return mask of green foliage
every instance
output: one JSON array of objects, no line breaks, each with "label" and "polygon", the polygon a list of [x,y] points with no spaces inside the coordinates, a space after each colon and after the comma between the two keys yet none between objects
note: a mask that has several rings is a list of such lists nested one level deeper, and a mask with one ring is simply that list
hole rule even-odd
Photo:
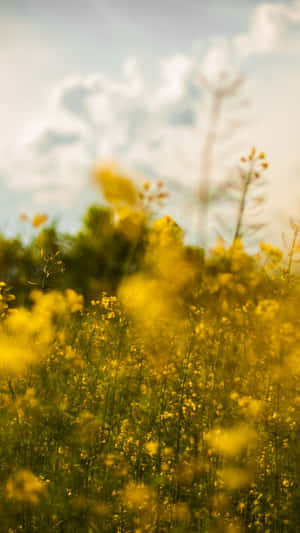
[{"label": "green foliage", "polygon": [[[298,525],[299,496],[300,376],[299,316],[300,280],[292,271],[292,260],[286,266],[281,251],[261,243],[261,252],[254,257],[246,253],[238,236],[228,249],[222,241],[207,255],[199,248],[184,245],[182,229],[169,217],[153,221],[142,216],[135,206],[121,213],[111,208],[92,206],[85,216],[82,228],[76,236],[61,235],[54,225],[43,228],[27,246],[18,239],[0,239],[0,263],[5,283],[1,284],[0,357],[0,523],[3,531],[80,533],[87,532],[127,533],[158,532],[245,533],[296,533]],[[11,308],[13,302],[7,284],[15,289],[17,305]],[[293,255],[298,250],[293,238]]]},{"label": "green foliage", "polygon": [[98,294],[102,289],[111,293],[115,292],[122,277],[125,273],[136,269],[143,253],[143,234],[147,229],[143,228],[137,245],[122,232],[114,222],[114,212],[110,207],[91,206],[87,211],[83,220],[82,229],[75,235],[59,233],[55,224],[43,228],[26,246],[20,238],[9,239],[0,234],[0,277],[6,284],[14,289],[18,304],[28,304],[30,291],[33,287],[45,289],[58,289],[72,288],[89,298]]}]

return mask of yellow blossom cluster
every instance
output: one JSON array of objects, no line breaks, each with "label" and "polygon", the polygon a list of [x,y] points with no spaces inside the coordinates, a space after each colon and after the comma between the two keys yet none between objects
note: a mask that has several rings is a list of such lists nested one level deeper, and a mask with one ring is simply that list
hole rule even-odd
[{"label": "yellow blossom cluster", "polygon": [[[113,295],[96,290],[90,301],[73,290],[33,291],[29,305],[12,308],[3,286],[0,331],[0,449],[1,453],[0,500],[1,530],[13,532],[62,532],[145,533],[221,532],[296,533],[299,519],[300,353],[299,304],[300,280],[280,251],[262,242],[257,256],[246,253],[239,235],[228,249],[221,240],[206,256],[198,248],[185,245],[182,230],[170,217],[149,220],[140,206],[135,187],[109,167],[97,170],[96,177],[108,202],[115,205],[120,230],[130,236],[133,248],[142,245],[143,258],[134,270],[124,268],[124,276]],[[264,155],[252,151],[247,160],[264,161]],[[136,211],[147,218],[146,224],[131,220]]]}]

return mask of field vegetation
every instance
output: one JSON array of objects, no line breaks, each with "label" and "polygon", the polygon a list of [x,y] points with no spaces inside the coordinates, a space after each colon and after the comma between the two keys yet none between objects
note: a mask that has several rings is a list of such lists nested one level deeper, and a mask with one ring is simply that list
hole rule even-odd
[{"label": "field vegetation", "polygon": [[264,154],[253,149],[241,161],[242,169],[235,192],[238,202],[230,241],[219,240],[208,250],[185,244],[183,231],[169,215],[158,219],[154,212],[168,196],[163,182],[146,183],[140,188],[113,166],[97,167],[93,175],[107,202],[107,207],[93,206],[88,210],[81,230],[75,235],[63,235],[40,214],[30,221],[23,215],[24,224],[32,224],[37,232],[31,242],[25,245],[20,238],[0,238],[1,315],[0,330],[0,530],[4,532],[117,533],[171,532],[232,533],[295,533],[299,530],[300,420],[300,317],[299,313],[300,281],[297,271],[298,237],[299,225],[292,219],[285,252],[261,241],[258,253],[247,253],[242,241],[247,237],[247,202],[268,165]]}]

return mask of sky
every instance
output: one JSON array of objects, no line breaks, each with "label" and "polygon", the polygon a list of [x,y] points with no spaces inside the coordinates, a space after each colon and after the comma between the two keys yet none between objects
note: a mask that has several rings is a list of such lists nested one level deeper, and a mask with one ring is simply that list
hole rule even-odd
[{"label": "sky", "polygon": [[289,214],[295,216],[300,208],[300,156],[299,135],[300,113],[300,0],[265,1],[249,0],[92,0],[0,0],[0,182],[1,188],[0,231],[11,234],[20,230],[19,213],[46,212],[59,219],[61,228],[75,232],[85,207],[102,199],[89,182],[90,168],[97,161],[114,160],[137,180],[163,179],[169,188],[170,200],[167,209],[191,233],[198,207],[195,201],[201,165],[201,152],[207,130],[211,94],[207,89],[207,82],[214,87],[221,83],[225,84],[242,74],[244,80],[237,94],[225,102],[219,126],[215,151],[214,176],[225,175],[253,145],[266,152],[271,168],[266,172],[267,190],[266,210],[270,238],[279,235],[282,221]]}]

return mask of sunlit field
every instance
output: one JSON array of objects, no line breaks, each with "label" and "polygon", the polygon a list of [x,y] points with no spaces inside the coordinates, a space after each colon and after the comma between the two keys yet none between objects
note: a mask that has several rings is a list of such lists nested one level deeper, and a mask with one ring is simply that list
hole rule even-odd
[{"label": "sunlit field", "polygon": [[299,309],[300,285],[297,270],[299,224],[291,219],[284,252],[261,241],[258,253],[247,253],[242,242],[249,190],[259,181],[268,165],[264,154],[253,149],[241,160],[239,194],[230,243],[219,238],[209,250],[185,244],[183,231],[170,216],[156,217],[156,208],[167,199],[167,189],[161,181],[138,186],[112,166],[96,167],[93,177],[107,201],[107,207],[90,207],[78,235],[61,235],[54,225],[48,224],[46,215],[38,214],[30,221],[24,214],[21,221],[34,227],[35,235],[30,243],[0,237],[1,289],[0,360],[0,421],[1,425],[0,532],[123,533],[162,532],[241,533],[250,531],[268,533],[296,533],[299,529],[299,489],[300,326]]}]

